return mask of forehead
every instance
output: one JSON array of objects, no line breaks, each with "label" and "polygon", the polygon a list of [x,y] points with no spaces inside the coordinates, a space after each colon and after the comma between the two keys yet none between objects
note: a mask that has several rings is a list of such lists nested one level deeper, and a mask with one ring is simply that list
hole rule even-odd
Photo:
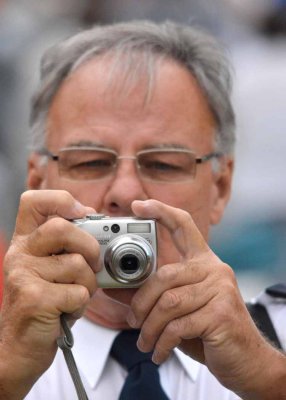
[{"label": "forehead", "polygon": [[[111,134],[112,146],[118,137],[122,140],[122,133],[127,141],[135,140],[135,133],[131,138],[131,132],[136,132],[137,141],[151,137],[155,140],[163,140],[162,135],[168,141],[170,136],[175,135],[178,141],[188,141],[196,135],[201,140],[213,135],[215,128],[215,121],[205,96],[194,77],[185,67],[174,61],[166,59],[159,59],[151,66],[146,64],[137,66],[138,58],[127,67],[107,57],[90,60],[76,69],[62,84],[53,100],[48,117],[48,142],[62,146],[68,145],[71,139],[75,144],[77,140],[85,141],[92,141],[92,136],[98,143],[104,139],[108,141]],[[113,134],[116,130],[117,137]]]}]

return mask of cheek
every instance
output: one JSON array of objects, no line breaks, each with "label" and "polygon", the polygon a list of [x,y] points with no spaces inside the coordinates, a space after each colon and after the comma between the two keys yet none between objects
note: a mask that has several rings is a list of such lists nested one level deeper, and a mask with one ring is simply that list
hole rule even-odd
[{"label": "cheek", "polygon": [[65,185],[65,190],[67,190],[79,201],[86,206],[93,207],[97,212],[101,212],[104,197],[106,192],[106,188],[104,185],[98,184],[91,185],[91,184],[86,185],[86,184],[81,185],[77,184],[78,185],[71,184],[69,185]]},{"label": "cheek", "polygon": [[189,183],[169,185],[164,186],[159,184],[150,186],[145,192],[148,193],[148,197],[158,200],[173,207],[182,209],[190,213],[194,219],[197,217],[195,216],[201,212],[205,215],[210,203],[210,182],[201,182],[197,181]]},{"label": "cheek", "polygon": [[56,174],[51,173],[47,175],[49,178],[43,182],[43,189],[64,190],[68,191],[72,196],[84,205],[94,208],[97,212],[101,211],[103,199],[108,187],[107,183],[84,183],[86,182],[77,183],[59,178]]},{"label": "cheek", "polygon": [[[175,185],[169,188],[158,185],[153,187],[149,187],[148,196],[171,206],[185,210],[190,214],[195,224],[207,241],[208,237],[210,222],[210,216],[212,205],[212,181],[211,177],[207,176],[202,180],[198,180],[187,185]],[[158,230],[158,267],[170,263],[178,262],[180,259],[180,255],[176,248],[168,231],[159,225]]]}]

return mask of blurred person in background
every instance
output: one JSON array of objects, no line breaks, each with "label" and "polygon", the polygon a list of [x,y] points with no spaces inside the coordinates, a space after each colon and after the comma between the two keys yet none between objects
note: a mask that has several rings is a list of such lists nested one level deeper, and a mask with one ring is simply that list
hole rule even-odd
[{"label": "blurred person in background", "polygon": [[225,7],[225,40],[228,44],[235,72],[233,101],[237,119],[237,137],[236,162],[237,168],[235,172],[232,198],[221,226],[214,230],[211,243],[221,257],[232,265],[237,274],[245,298],[249,299],[264,287],[285,279],[285,266],[286,248],[283,240],[286,236],[286,215],[285,211],[286,195],[283,172],[286,168],[285,148],[286,144],[285,128],[286,124],[285,106],[286,102],[286,53],[285,18],[286,2],[281,0],[273,1],[266,0],[250,1],[223,0]]},{"label": "blurred person in background", "polygon": [[28,119],[30,98],[38,80],[38,66],[40,57],[44,49],[59,39],[67,36],[78,30],[82,25],[82,16],[85,12],[88,1],[62,0],[41,1],[29,0],[1,0],[0,5],[0,190],[0,228],[8,241],[11,237],[20,195],[24,189],[26,176],[26,162],[28,151],[28,141],[29,123]]},{"label": "blurred person in background", "polygon": [[[76,398],[61,353],[57,353],[56,341],[60,333],[60,315],[67,312],[73,320],[85,314],[74,326],[76,356],[89,397],[117,398],[127,374],[112,343],[125,330],[132,335],[131,327],[141,329],[138,346],[143,353],[154,350],[153,359],[160,367],[159,372],[164,390],[160,398],[184,399],[188,398],[221,400],[285,398],[285,357],[271,346],[258,332],[247,311],[230,267],[217,258],[207,244],[209,226],[220,221],[230,194],[233,164],[234,116],[229,97],[231,85],[227,63],[221,49],[211,37],[195,29],[170,23],[162,25],[138,22],[102,27],[82,33],[51,49],[43,60],[40,86],[33,103],[32,118],[33,150],[29,158],[28,185],[31,190],[22,195],[13,240],[5,259],[6,285],[1,322],[0,362],[1,396],[10,399],[41,399],[48,394],[52,399]],[[98,271],[99,244],[94,238],[66,219],[83,217],[95,209],[110,216],[135,215],[142,218],[155,218],[158,222],[158,270],[136,291],[129,289],[115,291],[98,289],[94,272]],[[126,348],[121,344],[121,356],[136,354],[129,341]],[[237,395],[221,386],[217,379]],[[196,363],[193,359],[205,363],[206,367]]]}]

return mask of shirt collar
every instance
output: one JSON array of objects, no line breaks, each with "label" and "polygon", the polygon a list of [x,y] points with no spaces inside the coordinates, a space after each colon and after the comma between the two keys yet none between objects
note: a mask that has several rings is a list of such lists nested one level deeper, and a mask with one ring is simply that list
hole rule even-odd
[{"label": "shirt collar", "polygon": [[[103,327],[96,324],[83,317],[79,320],[77,322],[72,329],[74,340],[73,354],[78,367],[80,371],[86,378],[90,386],[94,388],[97,384],[101,376],[107,361],[114,340],[119,331]],[[174,349],[174,355],[180,363],[191,380],[196,381],[201,365],[178,349]]]},{"label": "shirt collar", "polygon": [[181,351],[175,347],[174,352],[177,357],[177,358],[183,367],[185,371],[190,378],[191,380],[195,381],[198,379],[199,371],[202,365],[201,364],[185,354]]},{"label": "shirt collar", "polygon": [[98,325],[83,317],[75,324],[72,330],[74,337],[74,343],[73,352],[75,360],[80,371],[86,378],[90,386],[94,388],[97,384],[100,378],[106,363],[112,345],[115,338],[119,331],[106,328],[102,326]]}]

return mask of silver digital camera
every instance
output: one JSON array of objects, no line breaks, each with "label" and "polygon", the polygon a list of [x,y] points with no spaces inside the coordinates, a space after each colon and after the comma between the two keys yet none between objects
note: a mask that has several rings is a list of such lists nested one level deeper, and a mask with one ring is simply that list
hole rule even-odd
[{"label": "silver digital camera", "polygon": [[156,270],[157,254],[156,225],[154,220],[149,220],[130,217],[119,217],[115,218],[107,217],[101,214],[91,214],[82,219],[72,220],[78,227],[88,232],[96,238],[100,246],[100,261],[102,265],[101,271],[96,274],[98,286],[104,288],[133,288],[138,287]]}]

